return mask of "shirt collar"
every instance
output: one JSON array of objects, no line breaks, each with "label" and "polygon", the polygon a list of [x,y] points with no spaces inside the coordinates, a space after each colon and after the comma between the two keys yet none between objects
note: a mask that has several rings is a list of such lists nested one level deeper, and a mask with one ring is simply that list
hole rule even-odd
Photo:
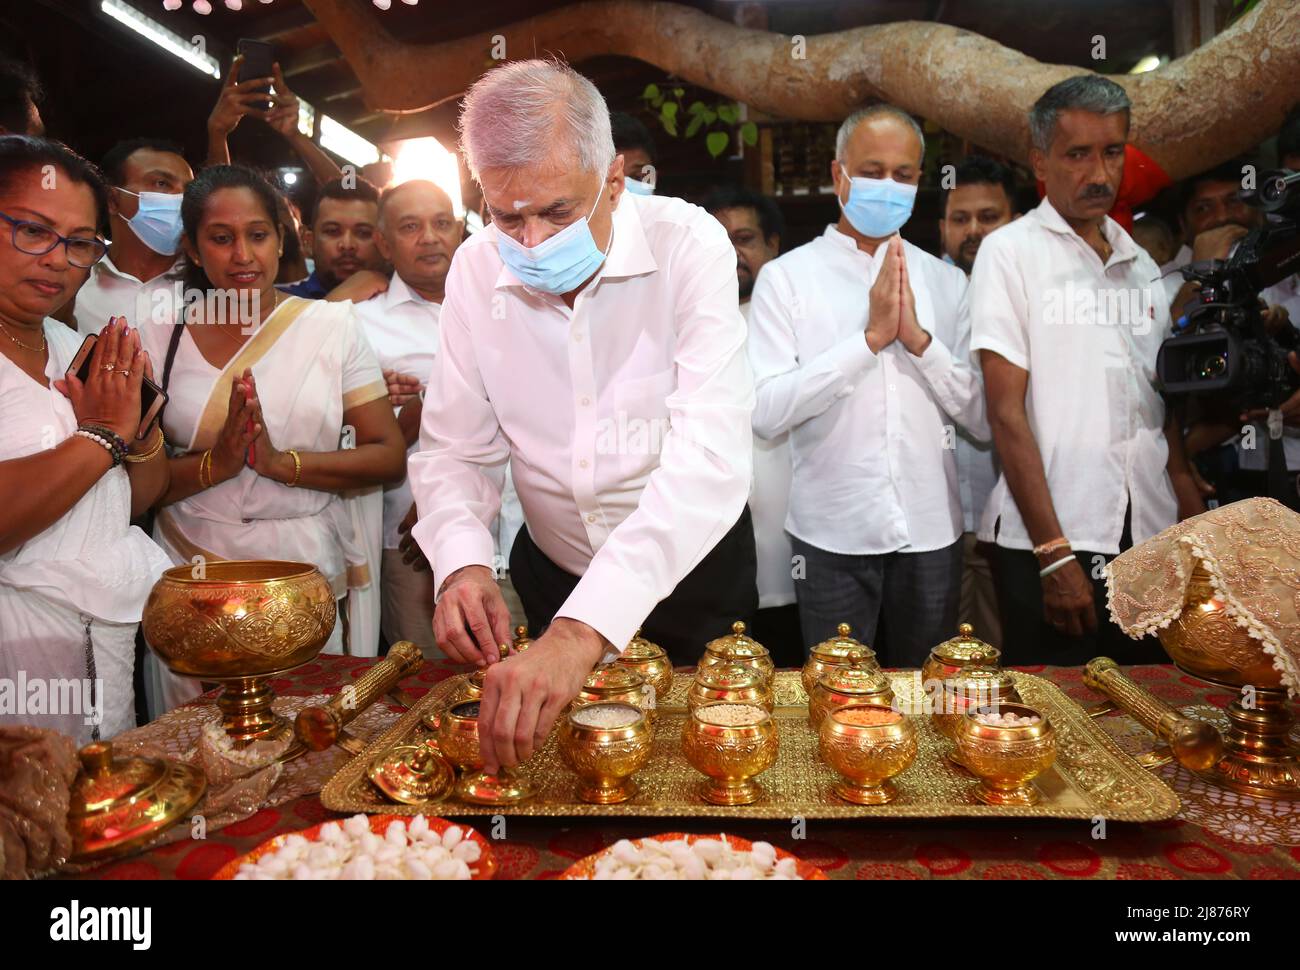
[{"label": "shirt collar", "polygon": [[839,230],[835,224],[828,224],[822,235],[822,239],[843,250],[857,255],[861,258],[873,263],[877,263],[883,260],[887,248],[887,241],[878,246],[874,254],[869,254],[859,249],[854,238]]},{"label": "shirt collar", "polygon": [[[94,270],[97,274],[106,273],[119,279],[139,285],[148,285],[136,277],[119,269],[111,260],[111,249],[94,265]],[[179,257],[172,267],[152,282],[170,277],[177,273],[183,266],[184,261],[183,257]],[[167,282],[173,282],[169,278]]]},{"label": "shirt collar", "polygon": [[390,310],[404,303],[409,302],[424,306],[437,306],[439,305],[428,300],[415,291],[394,271],[390,279],[389,286],[384,296],[386,309]]},{"label": "shirt collar", "polygon": [[[1136,259],[1138,255],[1138,248],[1129,235],[1112,219],[1107,215],[1103,217],[1101,227],[1103,236],[1112,248],[1112,255],[1107,265]],[[1044,197],[1035,211],[1040,222],[1047,229],[1059,234],[1073,236],[1086,246],[1087,244],[1053,206],[1048,197]]]},{"label": "shirt collar", "polygon": [[[613,214],[613,236],[609,252],[593,279],[593,284],[603,278],[625,278],[657,271],[657,263],[651,250],[637,208],[639,198],[626,191],[620,196],[618,205]],[[521,287],[531,292],[538,292],[521,282],[503,261],[494,288]],[[496,234],[498,230],[494,225],[490,230]]]}]

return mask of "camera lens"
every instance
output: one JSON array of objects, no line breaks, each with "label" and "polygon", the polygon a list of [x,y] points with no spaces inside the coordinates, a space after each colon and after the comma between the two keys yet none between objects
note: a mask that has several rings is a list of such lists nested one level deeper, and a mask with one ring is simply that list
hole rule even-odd
[{"label": "camera lens", "polygon": [[1227,358],[1225,354],[1218,353],[1202,358],[1197,367],[1197,377],[1204,380],[1214,379],[1224,375],[1228,368]]}]

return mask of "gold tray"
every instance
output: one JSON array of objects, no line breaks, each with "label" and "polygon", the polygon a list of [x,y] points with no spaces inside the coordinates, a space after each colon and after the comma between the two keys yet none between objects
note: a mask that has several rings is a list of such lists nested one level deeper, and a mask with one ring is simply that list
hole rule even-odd
[{"label": "gold tray", "polygon": [[[705,803],[696,792],[703,778],[682,756],[680,737],[686,713],[685,697],[692,675],[675,673],[673,687],[657,711],[653,757],[636,776],[639,791],[629,802],[597,806],[577,800],[574,776],[561,760],[554,730],[545,747],[523,766],[540,788],[532,800],[508,807],[469,805],[452,797],[436,806],[436,814],[447,816],[513,815],[522,816],[721,817],[759,819],[893,817],[1032,817],[1147,822],[1172,818],[1181,807],[1177,796],[1161,780],[1145,771],[1056,686],[1037,676],[1011,671],[1021,698],[1050,716],[1057,733],[1057,759],[1054,767],[1034,781],[1043,798],[1036,806],[988,806],[974,798],[976,779],[948,761],[951,743],[936,731],[927,715],[915,716],[919,748],[915,763],[895,779],[898,800],[883,806],[857,806],[839,800],[829,791],[838,776],[819,759],[817,735],[808,727],[806,699],[797,671],[779,671],[774,684],[780,747],[777,764],[756,779],[763,792],[756,804],[723,808]],[[460,693],[463,676],[440,682],[391,728],[342,768],[320,793],[324,807],[337,812],[418,814],[422,806],[390,804],[371,784],[365,772],[375,756],[393,745],[419,743],[431,733],[420,721],[427,711],[445,708]],[[919,704],[922,694],[917,671],[890,673],[899,704]]]}]

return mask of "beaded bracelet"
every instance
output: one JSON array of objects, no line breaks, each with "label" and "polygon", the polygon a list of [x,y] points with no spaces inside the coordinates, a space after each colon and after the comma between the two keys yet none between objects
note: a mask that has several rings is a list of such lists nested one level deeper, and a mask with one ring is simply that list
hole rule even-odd
[{"label": "beaded bracelet", "polygon": [[96,432],[84,429],[78,429],[73,435],[82,437],[92,441],[104,448],[109,454],[112,461],[112,467],[115,468],[119,466],[122,460],[111,442]]},{"label": "beaded bracelet", "polygon": [[1047,554],[1063,549],[1071,548],[1071,542],[1062,536],[1047,543],[1034,547],[1033,551],[1036,557]]},{"label": "beaded bracelet", "polygon": [[113,454],[115,466],[123,461],[129,452],[129,448],[125,440],[110,429],[102,426],[90,424],[79,425],[78,431],[87,433],[94,436],[107,446]]}]

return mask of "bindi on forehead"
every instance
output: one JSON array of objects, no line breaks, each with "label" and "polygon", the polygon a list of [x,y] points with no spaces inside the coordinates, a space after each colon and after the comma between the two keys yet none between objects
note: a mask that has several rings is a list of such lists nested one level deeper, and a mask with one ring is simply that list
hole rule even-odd
[{"label": "bindi on forehead", "polygon": [[518,211],[531,205],[531,200],[512,200],[512,205],[515,210]]}]

